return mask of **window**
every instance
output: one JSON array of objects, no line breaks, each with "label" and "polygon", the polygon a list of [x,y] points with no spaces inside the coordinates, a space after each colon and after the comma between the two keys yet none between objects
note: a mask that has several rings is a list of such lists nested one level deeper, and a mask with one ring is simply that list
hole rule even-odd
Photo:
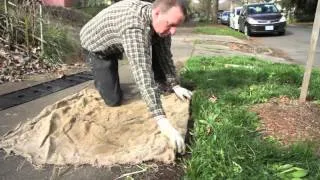
[{"label": "window", "polygon": [[259,4],[255,5],[252,5],[248,6],[248,14],[262,14],[273,13],[277,13],[279,12],[275,5],[273,4]]},{"label": "window", "polygon": [[236,15],[240,15],[241,9],[236,9]]}]

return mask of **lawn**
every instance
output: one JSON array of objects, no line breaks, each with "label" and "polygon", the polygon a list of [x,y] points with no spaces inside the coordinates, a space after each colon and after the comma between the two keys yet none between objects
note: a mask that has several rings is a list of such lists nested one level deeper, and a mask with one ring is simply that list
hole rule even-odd
[{"label": "lawn", "polygon": [[197,27],[196,26],[195,31],[196,33],[200,33],[212,35],[219,35],[232,36],[241,39],[246,39],[246,36],[242,33],[232,29],[226,26],[215,26],[205,25],[201,25]]},{"label": "lawn", "polygon": [[[194,89],[194,94],[191,105],[192,115],[194,122],[194,127],[192,131],[192,141],[189,148],[191,155],[185,162],[186,168],[186,179],[287,179],[292,179],[292,177],[304,177],[307,179],[320,179],[320,160],[314,153],[315,145],[311,142],[300,142],[286,147],[281,145],[278,141],[271,137],[263,137],[261,133],[256,130],[260,123],[259,117],[248,109],[255,104],[267,102],[270,98],[285,95],[291,98],[298,98],[300,93],[300,88],[303,77],[304,68],[296,65],[273,64],[270,62],[262,61],[249,57],[214,57],[210,58],[206,57],[193,57],[187,63],[185,67],[181,72],[182,82],[185,86]],[[309,98],[315,101],[320,99],[320,70],[314,70],[312,74],[312,78],[310,83]],[[217,102],[209,101],[213,94],[217,97]],[[230,66],[226,67],[226,64],[233,64]]]}]

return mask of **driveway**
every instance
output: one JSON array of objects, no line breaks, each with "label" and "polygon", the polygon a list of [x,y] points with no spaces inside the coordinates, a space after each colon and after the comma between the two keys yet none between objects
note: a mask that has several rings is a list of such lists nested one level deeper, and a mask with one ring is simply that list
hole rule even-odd
[{"label": "driveway", "polygon": [[[274,48],[279,49],[287,53],[290,58],[296,63],[303,65],[305,65],[306,64],[308,52],[310,44],[310,40],[312,29],[312,25],[305,24],[297,25],[288,25],[286,35],[282,36],[274,35],[258,35],[251,38],[256,41],[257,41],[266,45],[266,46]],[[314,66],[320,67],[320,37],[318,40],[316,52],[316,58],[314,64]]]}]

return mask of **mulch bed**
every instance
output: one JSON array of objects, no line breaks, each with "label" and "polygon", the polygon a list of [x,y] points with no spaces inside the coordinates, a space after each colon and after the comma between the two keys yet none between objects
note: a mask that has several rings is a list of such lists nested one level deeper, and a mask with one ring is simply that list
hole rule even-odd
[{"label": "mulch bed", "polygon": [[253,107],[252,111],[256,112],[260,118],[262,123],[261,127],[259,128],[265,136],[271,136],[278,140],[281,144],[288,145],[298,141],[313,141],[319,144],[320,140],[320,106],[312,102],[300,103],[296,99],[291,99],[285,96],[280,96],[282,97],[272,99],[268,102],[263,104],[259,104]]}]

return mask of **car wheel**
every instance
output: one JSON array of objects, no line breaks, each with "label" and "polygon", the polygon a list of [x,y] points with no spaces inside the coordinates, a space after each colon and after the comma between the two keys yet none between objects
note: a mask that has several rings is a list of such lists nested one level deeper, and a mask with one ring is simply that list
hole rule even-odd
[{"label": "car wheel", "polygon": [[251,35],[250,30],[246,24],[244,27],[244,33],[246,36],[250,36]]},{"label": "car wheel", "polygon": [[280,36],[285,35],[285,32],[287,31],[283,31],[278,33]]}]

